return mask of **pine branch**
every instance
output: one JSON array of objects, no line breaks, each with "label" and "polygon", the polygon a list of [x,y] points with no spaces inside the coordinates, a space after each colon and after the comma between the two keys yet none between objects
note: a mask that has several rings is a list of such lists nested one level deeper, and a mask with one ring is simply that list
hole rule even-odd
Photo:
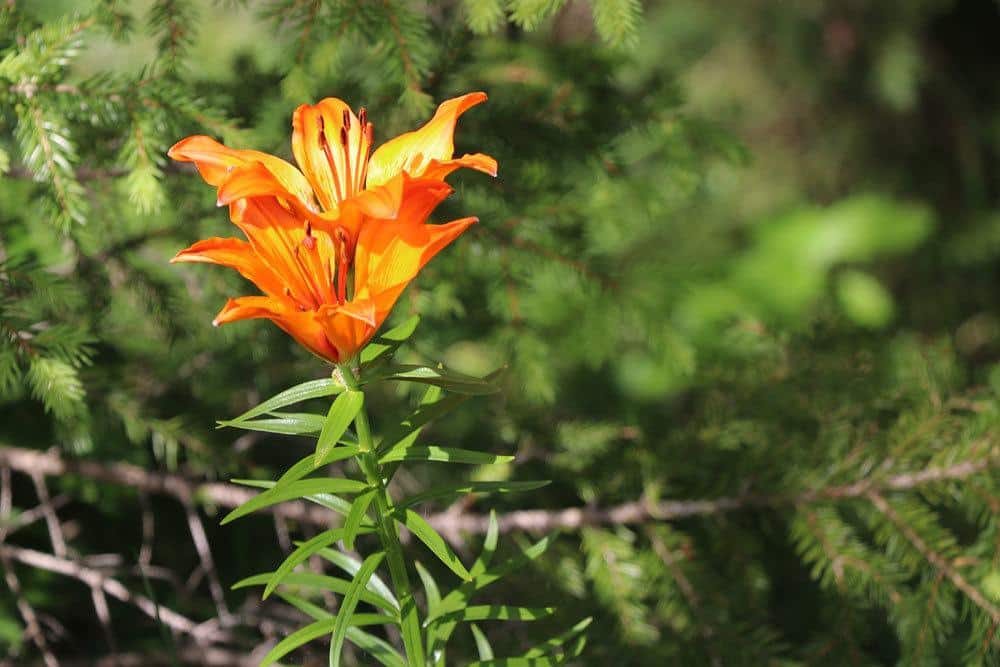
[{"label": "pine branch", "polygon": [[969,598],[975,604],[990,616],[994,624],[1000,624],[1000,608],[989,601],[978,589],[973,586],[943,557],[930,547],[910,525],[906,523],[890,504],[876,491],[872,490],[865,494],[878,511],[890,520],[917,551],[921,553],[925,559],[951,581],[951,583]]}]

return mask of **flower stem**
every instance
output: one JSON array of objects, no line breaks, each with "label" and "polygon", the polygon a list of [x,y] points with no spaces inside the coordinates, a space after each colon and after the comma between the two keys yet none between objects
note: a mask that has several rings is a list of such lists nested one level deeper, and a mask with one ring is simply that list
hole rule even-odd
[{"label": "flower stem", "polygon": [[[377,530],[385,553],[395,594],[400,604],[400,619],[407,665],[411,667],[425,667],[425,658],[421,635],[421,623],[409,579],[396,525],[390,513],[392,499],[386,487],[384,477],[374,449],[374,441],[366,409],[363,404],[354,421],[360,450],[358,461],[368,483],[376,488],[375,501]],[[363,391],[349,363],[339,366],[346,385],[351,391]]]}]

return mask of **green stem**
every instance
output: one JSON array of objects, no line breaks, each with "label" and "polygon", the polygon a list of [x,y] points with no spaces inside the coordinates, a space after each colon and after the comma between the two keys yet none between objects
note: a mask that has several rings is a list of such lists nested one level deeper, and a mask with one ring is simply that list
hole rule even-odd
[{"label": "green stem", "polygon": [[[386,487],[382,470],[374,450],[374,441],[366,409],[363,404],[355,420],[360,453],[357,460],[369,484],[376,488],[375,500],[377,528],[386,557],[395,593],[400,605],[401,626],[407,663],[411,667],[425,667],[425,658],[421,635],[421,623],[409,579],[397,528],[390,512],[392,499]],[[339,366],[346,385],[351,391],[363,391],[349,363]]]}]

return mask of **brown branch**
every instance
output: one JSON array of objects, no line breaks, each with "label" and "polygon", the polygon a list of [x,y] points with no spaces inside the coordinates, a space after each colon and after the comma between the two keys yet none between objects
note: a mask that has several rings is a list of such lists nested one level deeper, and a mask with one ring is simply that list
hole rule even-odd
[{"label": "brown branch", "polygon": [[[521,531],[540,533],[555,530],[577,530],[586,526],[636,524],[701,516],[711,516],[749,508],[790,506],[863,497],[875,492],[903,491],[942,481],[963,479],[1000,466],[1000,458],[992,453],[989,457],[877,479],[863,479],[850,484],[786,494],[749,494],[702,500],[633,501],[610,507],[577,507],[558,510],[535,509],[510,512],[499,517],[499,525],[502,532]],[[228,508],[235,507],[256,496],[256,491],[218,482],[197,482],[181,475],[151,472],[134,465],[65,459],[57,453],[11,447],[0,447],[0,464],[29,475],[33,470],[46,476],[75,475],[109,483],[129,486],[140,491],[174,496],[182,501],[188,499]],[[426,519],[452,543],[461,544],[463,534],[484,534],[490,521],[487,515],[462,512],[438,512]],[[327,509],[297,500],[270,507],[266,510],[284,519],[320,526],[329,526],[331,514]]]},{"label": "brown branch", "polygon": [[123,602],[134,606],[151,618],[156,619],[175,631],[192,637],[196,642],[201,643],[225,640],[227,636],[211,627],[198,624],[192,620],[172,610],[159,605],[145,596],[133,593],[117,580],[109,577],[98,571],[84,566],[76,562],[46,553],[9,545],[0,545],[0,557],[14,560],[26,565],[77,579],[93,589],[98,590]]},{"label": "brown branch", "polygon": [[950,580],[952,584],[991,617],[993,624],[1000,624],[1000,609],[988,600],[978,589],[973,586],[943,557],[932,549],[878,492],[873,490],[866,494],[876,509],[889,519],[918,552],[942,574]]}]

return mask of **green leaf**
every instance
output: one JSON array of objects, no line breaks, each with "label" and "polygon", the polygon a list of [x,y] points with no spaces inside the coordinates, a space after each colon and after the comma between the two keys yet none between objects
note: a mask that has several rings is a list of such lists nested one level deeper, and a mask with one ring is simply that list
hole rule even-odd
[{"label": "green leaf", "polygon": [[349,390],[340,394],[333,403],[328,413],[318,440],[315,455],[315,465],[317,468],[342,437],[361,409],[364,401],[364,393],[359,391]]},{"label": "green leaf", "polygon": [[236,519],[258,510],[287,500],[296,499],[315,494],[354,493],[360,493],[368,488],[366,484],[355,480],[340,478],[319,478],[301,480],[291,483],[280,489],[270,489],[256,496],[233,510],[220,523],[224,525]]},{"label": "green leaf", "polygon": [[375,496],[377,489],[370,489],[355,498],[350,511],[347,516],[343,530],[343,539],[345,548],[353,551],[355,538],[359,533],[366,515],[367,510]]},{"label": "green leaf", "polygon": [[494,509],[490,513],[488,527],[484,542],[482,551],[474,563],[470,571],[473,576],[477,577],[485,573],[498,546],[499,534],[499,524]]},{"label": "green leaf", "polygon": [[473,481],[462,484],[445,485],[433,488],[401,501],[395,505],[395,509],[405,509],[426,501],[452,497],[457,495],[474,494],[506,493],[528,491],[540,488],[549,484],[549,481],[493,481],[477,482]]},{"label": "green leaf", "polygon": [[271,413],[281,408],[307,400],[331,395],[342,392],[345,388],[342,383],[331,378],[325,378],[305,382],[283,391],[227,422],[229,424],[245,421],[266,413]]},{"label": "green leaf", "polygon": [[568,641],[572,639],[584,631],[593,621],[593,617],[587,617],[576,624],[565,632],[560,634],[533,648],[523,655],[528,658],[540,656],[551,653]]},{"label": "green leaf", "polygon": [[[290,573],[283,578],[282,586],[297,586],[305,588],[328,591],[343,595],[347,593],[351,582],[342,578],[302,571]],[[391,600],[370,590],[366,590],[361,596],[361,600],[376,607],[383,609],[395,617],[398,613],[398,604]],[[266,585],[275,572],[267,572],[242,579],[231,586],[233,590],[259,585]]]},{"label": "green leaf", "polygon": [[302,458],[284,473],[271,488],[279,489],[306,476],[318,467],[356,456],[359,450],[357,446],[347,445],[332,448],[324,458],[317,464],[314,453]]},{"label": "green leaf", "polygon": [[[302,499],[322,506],[346,517],[349,513],[352,506],[352,503],[337,496],[329,493],[322,493],[303,496]],[[268,480],[231,479],[232,483],[258,488],[272,489],[276,486],[276,482]],[[367,519],[363,525],[368,526],[374,525]],[[311,454],[308,458],[311,466],[314,459]],[[335,448],[335,451],[342,448]]]},{"label": "green leaf", "polygon": [[462,579],[469,580],[471,576],[456,554],[445,541],[430,525],[424,518],[410,509],[393,512],[393,517],[409,530],[429,548],[432,553],[446,566]]},{"label": "green leaf", "polygon": [[433,615],[437,612],[437,608],[440,604],[441,598],[439,589],[433,577],[427,569],[418,561],[414,561],[415,567],[420,578],[425,592],[427,611],[428,615]]},{"label": "green leaf", "polygon": [[[343,538],[346,528],[338,528],[322,532],[311,539],[301,544],[281,563],[266,586],[261,598],[266,599],[293,569],[323,548]],[[366,528],[364,532],[372,532],[373,528]],[[355,526],[356,531],[360,526]]]},{"label": "green leaf", "polygon": [[551,607],[522,607],[506,605],[479,605],[469,607],[441,616],[435,617],[434,623],[457,621],[508,620],[533,621],[553,615],[555,609]]},{"label": "green leaf", "polygon": [[[507,574],[521,568],[527,563],[539,557],[551,545],[552,536],[547,536],[526,549],[520,554],[509,559],[499,566],[486,570],[453,590],[441,600],[440,613],[442,615],[458,611],[466,607],[473,594],[497,581]],[[443,628],[438,630],[438,635],[446,639],[450,634],[450,628],[446,633]],[[425,623],[429,624],[435,622],[435,618],[429,615]],[[455,627],[453,622],[450,627]]]},{"label": "green leaf", "polygon": [[[396,365],[386,368],[381,378],[387,380],[415,382],[434,385],[455,393],[470,395],[486,395],[496,393],[501,389],[498,383],[490,379],[477,378],[438,368],[416,365]],[[497,378],[497,372],[489,377]]]},{"label": "green leaf", "polygon": [[330,650],[330,667],[339,667],[342,649],[351,620],[360,598],[365,592],[367,582],[385,556],[384,552],[376,552],[367,557],[352,581],[349,589],[342,600],[336,617],[332,635]]},{"label": "green leaf", "polygon": [[484,452],[457,448],[450,448],[431,445],[427,446],[395,447],[384,454],[379,460],[380,464],[405,461],[420,461],[486,465],[490,464],[511,462],[515,457],[507,455],[496,455]]},{"label": "green leaf", "polygon": [[[330,619],[319,620],[294,632],[276,645],[261,660],[260,667],[267,667],[280,659],[297,648],[332,631],[336,625],[338,616]],[[386,616],[374,614],[355,614],[348,622],[353,626],[358,626],[391,623],[395,620]]]},{"label": "green leaf", "polygon": [[486,636],[474,622],[469,627],[475,641],[480,660],[488,660],[494,658],[494,654],[491,646]]},{"label": "green leaf", "polygon": [[[361,567],[361,562],[353,557],[333,549],[323,549],[318,554],[353,577]],[[373,574],[370,578],[368,584],[368,590],[390,601],[396,610],[400,610],[400,605],[391,590],[381,578],[377,574]]]},{"label": "green leaf", "polygon": [[377,337],[360,352],[360,361],[363,366],[371,364],[378,360],[385,359],[392,355],[398,347],[413,334],[420,321],[420,315],[414,315],[399,325],[386,331]]},{"label": "green leaf", "polygon": [[467,667],[555,667],[562,664],[564,659],[561,657],[537,657],[533,658],[517,657],[505,658],[475,661],[467,664]]},{"label": "green leaf", "polygon": [[[347,639],[387,667],[406,667],[405,661],[393,647],[383,640],[361,630],[355,626],[351,626],[347,633]],[[318,606],[299,597],[279,591],[279,596],[290,604],[315,620],[323,620],[334,619],[333,615]]]},{"label": "green leaf", "polygon": [[[451,411],[469,399],[468,395],[454,394],[443,398],[437,397],[432,398],[432,402],[423,402],[415,412],[385,434],[377,451],[381,452],[387,451],[400,446],[409,446],[413,444],[423,427]],[[424,400],[431,398],[431,389],[437,393],[441,392],[440,388],[431,386]]]},{"label": "green leaf", "polygon": [[288,435],[310,435],[320,432],[324,423],[324,416],[307,413],[273,413],[274,417],[270,418],[249,420],[240,422],[230,421],[218,421],[218,428],[229,427],[247,430]]}]

